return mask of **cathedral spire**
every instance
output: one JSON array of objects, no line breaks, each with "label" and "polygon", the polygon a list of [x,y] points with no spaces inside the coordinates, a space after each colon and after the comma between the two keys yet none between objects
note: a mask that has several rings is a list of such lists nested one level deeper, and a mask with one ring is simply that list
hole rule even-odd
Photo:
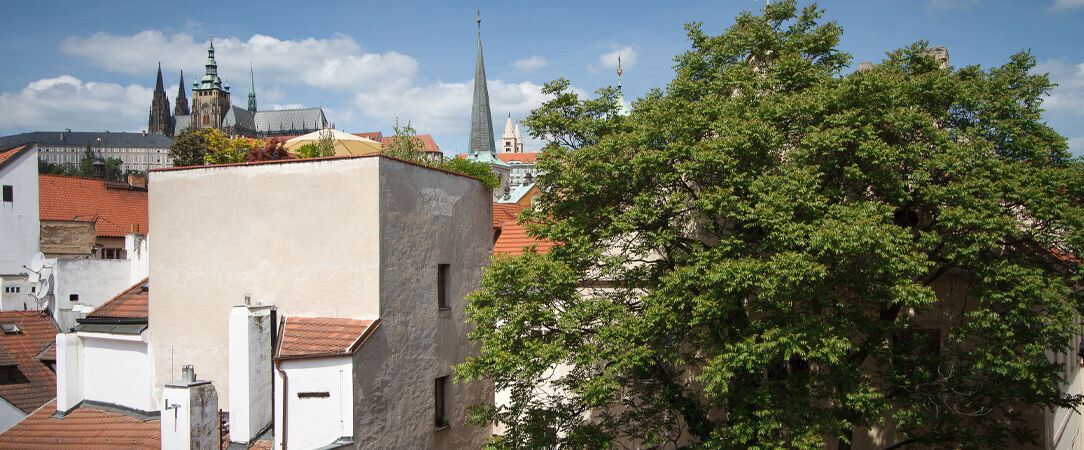
[{"label": "cathedral spire", "polygon": [[186,89],[182,70],[180,73],[180,77],[177,95],[175,102],[174,116],[190,115],[190,111],[188,101],[186,95]]},{"label": "cathedral spire", "polygon": [[478,28],[477,51],[471,121],[471,131],[469,143],[469,150],[470,154],[481,153],[487,153],[495,157],[496,152],[488,91],[484,66],[480,29],[481,18],[479,12],[479,16],[476,20]]},{"label": "cathedral spire", "polygon": [[153,93],[152,102],[149,113],[147,132],[154,133],[164,134],[168,136],[173,134],[173,118],[170,113],[169,101],[163,86],[161,67],[160,62],[157,71],[156,87]]},{"label": "cathedral spire", "polygon": [[254,87],[254,76],[252,67],[250,62],[250,87],[248,95],[248,110],[252,113],[256,113],[257,109],[257,105],[255,92]]}]

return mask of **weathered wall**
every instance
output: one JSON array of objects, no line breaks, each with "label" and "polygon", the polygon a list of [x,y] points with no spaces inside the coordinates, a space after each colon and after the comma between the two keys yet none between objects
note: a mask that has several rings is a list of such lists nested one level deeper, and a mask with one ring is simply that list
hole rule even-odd
[{"label": "weathered wall", "polygon": [[[492,194],[480,181],[435,170],[423,169],[390,159],[380,159],[380,265],[381,269],[380,310],[381,326],[355,355],[354,398],[354,436],[360,448],[479,448],[490,430],[467,425],[467,407],[476,403],[493,402],[492,386],[486,383],[450,384],[447,405],[451,426],[438,431],[434,425],[434,378],[451,374],[451,367],[478,351],[467,339],[463,296],[478,286],[482,269],[492,251]],[[451,309],[439,310],[437,303],[437,264],[450,264],[449,289]]]},{"label": "weathered wall", "polygon": [[[352,358],[344,357],[293,360],[281,361],[279,366],[287,375],[288,391],[283,390],[281,376],[276,370],[276,392],[288,392],[287,448],[321,448],[343,437],[353,435],[352,413],[355,405],[352,399]],[[282,405],[281,400],[275,404],[277,425],[276,430],[282,430]],[[300,398],[299,393],[328,393],[327,397],[308,396]],[[275,432],[276,448],[280,448],[283,433]]]},{"label": "weathered wall", "polygon": [[141,336],[113,336],[96,333],[78,333],[83,342],[82,351],[82,378],[83,394],[85,399],[120,405],[143,411],[156,411],[161,407],[150,398],[152,393],[150,365],[146,340],[147,331]]},{"label": "weathered wall", "polygon": [[227,319],[230,308],[243,302],[245,292],[253,294],[252,301],[276,304],[279,314],[358,318],[378,317],[379,250],[377,234],[379,228],[377,171],[379,158],[371,157],[246,166],[211,167],[151,173],[149,197],[150,229],[154,229],[155,247],[149,270],[155,287],[149,302],[152,353],[155,366],[155,387],[177,376],[169,373],[171,350],[178,369],[184,364],[194,364],[203,379],[214,381],[224,409],[228,409]]},{"label": "weathered wall", "polygon": [[40,245],[41,251],[48,258],[90,255],[96,240],[95,223],[90,221],[69,221],[45,220],[40,222]]},{"label": "weathered wall", "polygon": [[30,283],[25,275],[18,275],[0,276],[0,311],[11,311],[34,310],[41,309],[40,304],[35,297],[32,296],[32,289],[36,287],[36,283]]},{"label": "weathered wall", "polygon": [[4,237],[0,243],[0,275],[10,275],[28,272],[23,267],[38,250],[39,232],[39,209],[37,167],[37,152],[36,147],[20,155],[0,168],[0,185],[10,185],[13,189],[13,202],[0,202],[0,235]]}]

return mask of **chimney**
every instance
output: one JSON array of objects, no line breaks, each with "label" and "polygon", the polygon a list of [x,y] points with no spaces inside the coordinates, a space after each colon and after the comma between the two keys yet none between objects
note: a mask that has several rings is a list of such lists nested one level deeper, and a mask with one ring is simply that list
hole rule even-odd
[{"label": "chimney", "polygon": [[71,333],[61,333],[56,335],[56,381],[57,397],[56,408],[59,413],[66,413],[75,408],[83,399],[82,370],[81,364],[83,347],[82,340],[72,331]]},{"label": "chimney", "polygon": [[130,186],[143,188],[147,188],[147,174],[130,173],[127,176],[127,181]]},{"label": "chimney", "polygon": [[273,305],[252,303],[250,294],[245,294],[244,304],[231,308],[228,319],[228,366],[230,421],[230,441],[247,446],[264,430],[271,425],[274,397],[272,391],[273,378],[272,369],[272,357],[273,333],[276,329],[276,313]]},{"label": "chimney", "polygon": [[184,365],[181,380],[165,384],[163,391],[163,404],[160,416],[161,438],[161,448],[170,450],[219,448],[219,421],[217,392],[211,382],[198,380],[193,365]]}]

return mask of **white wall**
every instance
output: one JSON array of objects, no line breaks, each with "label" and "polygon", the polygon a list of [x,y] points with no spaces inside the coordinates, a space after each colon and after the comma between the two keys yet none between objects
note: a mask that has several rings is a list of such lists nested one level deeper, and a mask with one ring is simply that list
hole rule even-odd
[{"label": "white wall", "polygon": [[82,375],[83,379],[83,394],[85,399],[120,405],[143,411],[156,411],[160,407],[152,399],[152,386],[151,365],[145,331],[142,336],[110,335],[99,333],[77,333],[83,341]]},{"label": "white wall", "polygon": [[[287,395],[287,444],[289,448],[318,448],[333,442],[341,437],[353,435],[353,410],[356,406],[352,397],[352,358],[345,357],[280,361],[279,366],[287,375],[287,389],[283,390],[281,374],[275,371],[276,397],[275,408],[276,430],[282,430],[282,396]],[[329,397],[298,398],[298,394],[304,392],[327,392]],[[275,432],[276,448],[281,448],[282,432]]]},{"label": "white wall", "polygon": [[[30,283],[25,275],[15,275],[13,276],[0,276],[0,306],[0,311],[12,311],[35,310],[41,309],[40,304],[36,298],[30,295],[32,287],[36,286],[36,283]],[[19,292],[6,292],[14,287],[18,287]]]},{"label": "white wall", "polygon": [[[130,264],[128,260],[114,260],[61,258],[47,261],[47,265],[55,264],[53,272],[54,281],[53,296],[54,300],[49,306],[62,332],[70,330],[76,323],[76,318],[82,318],[84,314],[72,312],[72,307],[78,305],[91,309],[99,306],[122,292],[134,283],[130,277]],[[73,303],[68,300],[72,294],[78,295],[78,303]]]},{"label": "white wall", "polygon": [[372,157],[244,166],[215,166],[150,173],[150,225],[156,245],[149,269],[154,285],[150,302],[151,343],[157,387],[170,380],[171,349],[177,366],[193,363],[202,377],[215,383],[223,409],[229,409],[228,352],[206,350],[226,347],[228,340],[228,317],[231,307],[243,303],[245,293],[251,293],[253,302],[275,304],[281,316],[377,318],[380,274],[378,237],[378,158]]},{"label": "white wall", "polygon": [[39,251],[39,235],[40,231],[37,165],[37,149],[34,148],[11,160],[0,170],[0,185],[13,185],[14,202],[0,202],[0,275],[10,275],[28,272],[22,266],[29,264],[31,257]]}]

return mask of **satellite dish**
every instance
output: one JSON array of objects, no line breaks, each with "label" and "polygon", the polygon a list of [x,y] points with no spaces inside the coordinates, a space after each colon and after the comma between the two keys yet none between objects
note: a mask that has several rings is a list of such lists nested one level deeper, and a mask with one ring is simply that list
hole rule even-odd
[{"label": "satellite dish", "polygon": [[40,272],[45,264],[45,257],[43,253],[37,252],[31,259],[29,269],[34,272]]},{"label": "satellite dish", "polygon": [[39,300],[43,300],[50,292],[52,286],[51,277],[44,277],[39,280],[33,293],[34,297]]}]

